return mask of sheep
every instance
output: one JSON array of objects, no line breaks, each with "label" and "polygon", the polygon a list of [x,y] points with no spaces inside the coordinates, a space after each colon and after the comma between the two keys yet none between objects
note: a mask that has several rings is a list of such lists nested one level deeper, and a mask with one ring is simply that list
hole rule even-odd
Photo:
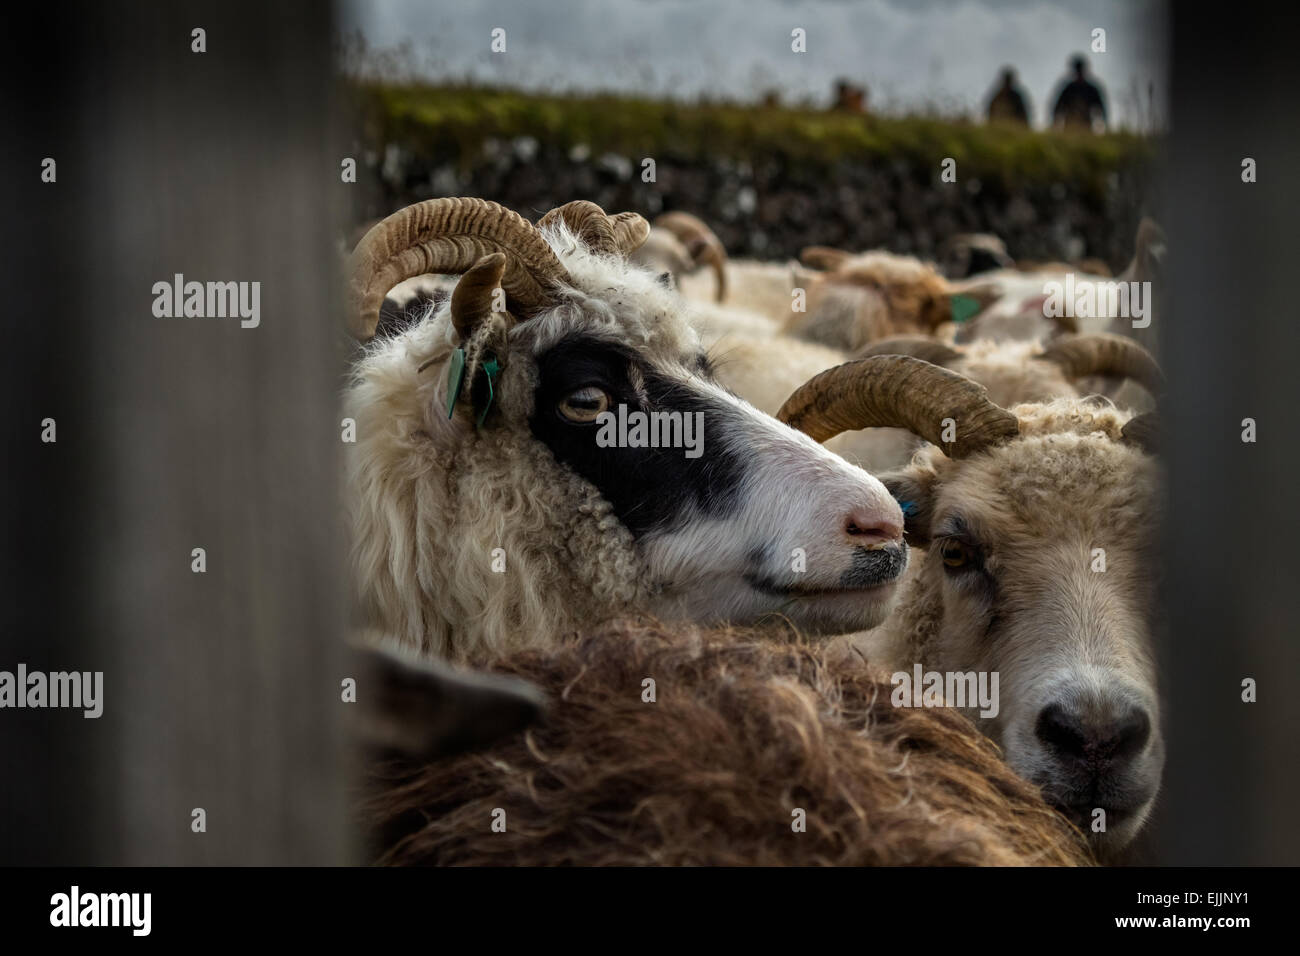
[{"label": "sheep", "polygon": [[[729,259],[726,264],[727,290],[726,305],[731,308],[764,317],[775,333],[791,313],[794,301],[793,292],[796,287],[806,288],[806,276],[796,260],[768,261],[741,259]],[[712,288],[712,280],[702,274],[685,276],[680,283],[680,289],[684,297],[693,302],[711,302],[709,294]]]},{"label": "sheep", "polygon": [[[1160,297],[1159,264],[1165,250],[1165,237],[1159,226],[1151,219],[1145,217],[1139,225],[1135,240],[1135,257],[1119,277],[1111,279],[1108,272],[1089,272],[1083,261],[1076,267],[1060,264],[1045,265],[1034,271],[1005,270],[983,274],[981,278],[1000,287],[1003,295],[957,329],[954,341],[961,345],[980,339],[1003,341],[1043,340],[1065,333],[1106,331],[1131,337],[1150,350],[1155,351],[1156,305]],[[1049,315],[1048,304],[1054,290],[1090,291],[1095,299],[1095,314],[1079,316],[1060,314]],[[1140,287],[1143,316],[1118,314],[1110,297],[1104,293],[1120,283],[1151,283]]]},{"label": "sheep", "polygon": [[946,276],[955,279],[969,278],[980,274],[1006,270],[1014,272],[1080,272],[1101,278],[1109,278],[1112,274],[1106,262],[1094,257],[1080,258],[1067,263],[1057,261],[1045,262],[1011,258],[1002,239],[990,233],[961,233],[949,237],[939,246],[938,257],[941,272]]},{"label": "sheep", "polygon": [[[951,346],[921,337],[896,337],[875,342],[856,353],[854,359],[887,354],[908,354],[955,371],[985,387],[992,402],[1004,406],[1103,392],[1118,405],[1138,411],[1154,411],[1156,395],[1163,390],[1164,376],[1152,355],[1129,338],[1106,333],[1059,338],[1045,346],[1037,341],[1000,343],[983,339],[964,346]],[[1126,388],[1131,381],[1141,388]]]},{"label": "sheep", "polygon": [[[957,325],[951,338],[955,344],[962,345],[981,340],[996,342],[1048,341],[1062,334],[1075,334],[1086,326],[1070,315],[1048,316],[1044,308],[1048,296],[1045,290],[1049,282],[1064,281],[1064,274],[1001,270],[982,274],[978,277],[997,291],[997,295],[983,304],[977,313]],[[1099,276],[1076,276],[1084,282],[1099,281]]]},{"label": "sheep", "polygon": [[[792,392],[820,372],[848,361],[851,356],[839,350],[788,336],[753,336],[741,334],[726,334],[713,339],[710,350],[718,382],[766,414],[775,415]],[[843,433],[827,442],[825,447],[849,462],[871,473],[904,464],[922,442],[904,429],[870,429]]]},{"label": "sheep", "polygon": [[1106,832],[1089,832],[1094,849],[1103,857],[1120,852],[1140,829],[1154,802],[1164,758],[1154,660],[1155,532],[1161,509],[1154,412],[1134,417],[1103,400],[1066,398],[1002,409],[975,382],[912,356],[890,355],[866,358],[826,371],[794,393],[777,416],[822,441],[850,427],[904,426],[931,442],[907,467],[879,476],[904,507],[908,544],[919,552],[908,572],[900,602],[885,624],[853,642],[871,658],[909,671],[1000,674],[1001,709],[984,717],[967,710],[1003,750],[1010,765],[1080,826],[1090,829],[1104,819]]},{"label": "sheep", "polygon": [[950,322],[965,317],[954,313],[954,295],[962,295],[979,311],[998,299],[1003,292],[995,283],[980,281],[955,284],[948,281],[931,266],[913,258],[879,251],[855,255],[825,247],[806,247],[800,255],[805,265],[826,270],[808,278],[806,310],[787,313],[782,329],[786,334],[850,352],[882,338],[903,334],[943,335]]},{"label": "sheep", "polygon": [[[668,273],[683,296],[694,303],[717,306],[725,301],[729,308],[701,308],[699,326],[704,332],[713,326],[734,331],[740,323],[748,334],[760,334],[759,324],[767,326],[764,332],[773,332],[790,311],[796,262],[778,263],[729,259],[721,242],[702,220],[687,213],[674,211],[656,218],[646,242],[629,256],[630,261],[658,274]],[[755,317],[764,317],[768,322],[756,323]],[[704,264],[711,267],[709,274],[702,271]]]},{"label": "sheep", "polygon": [[1163,229],[1152,218],[1144,217],[1139,223],[1136,236],[1134,257],[1118,278],[1121,282],[1148,283],[1147,313],[1136,327],[1131,316],[1116,316],[1112,318],[1108,330],[1114,333],[1129,336],[1154,353],[1158,348],[1157,335],[1160,302],[1163,297],[1162,263],[1166,253],[1167,240]]},{"label": "sheep", "polygon": [[721,303],[727,296],[726,252],[721,242],[702,220],[688,213],[675,211],[657,217],[649,234],[641,246],[631,252],[628,258],[634,263],[655,272],[668,272],[679,285],[684,277],[699,270],[704,265],[710,265],[715,278],[714,300]]},{"label": "sheep", "polygon": [[746,308],[698,301],[684,301],[684,317],[699,334],[704,345],[709,348],[728,336],[742,336],[748,338],[770,338],[780,333],[777,324],[767,317]]},{"label": "sheep", "polygon": [[998,236],[986,233],[962,233],[948,237],[939,245],[938,256],[940,269],[945,276],[954,279],[964,279],[982,273],[1015,268],[1015,262],[1010,256],[1002,239]]},{"label": "sheep", "polygon": [[346,447],[358,601],[367,621],[424,654],[471,663],[517,647],[546,645],[579,628],[634,611],[666,619],[747,624],[783,614],[810,633],[844,633],[879,623],[887,612],[906,561],[899,506],[874,478],[736,397],[717,383],[679,295],[624,258],[649,232],[640,215],[606,216],[594,203],[574,202],[546,214],[536,227],[495,203],[466,198],[429,200],[395,213],[366,234],[349,261],[352,334],[371,340],[388,290],[413,274],[461,274],[447,302],[394,337],[372,342],[356,362],[344,402],[357,439]]},{"label": "sheep", "polygon": [[391,865],[1090,865],[1093,861],[1082,835],[1005,766],[993,746],[954,709],[922,710],[893,707],[888,679],[859,661],[837,661],[826,648],[699,628],[624,621],[550,649],[525,648],[495,663],[494,670],[537,684],[552,695],[551,713],[521,736],[503,738],[488,750],[446,761],[392,760],[370,763],[357,813],[370,838],[372,861]]},{"label": "sheep", "polygon": [[1015,261],[1014,268],[1022,272],[1081,272],[1100,279],[1110,278],[1113,274],[1108,265],[1101,259],[1094,257],[1084,257],[1065,262],[1058,260],[1041,261],[1020,259]]},{"label": "sheep", "polygon": [[[1140,411],[1151,410],[1163,380],[1157,363],[1139,345],[1119,336],[1101,334],[1063,339],[1045,347],[1035,342],[1000,344],[980,341],[960,348],[923,337],[903,336],[879,340],[852,354],[785,336],[770,338],[730,335],[718,337],[713,348],[718,381],[761,410],[775,415],[793,391],[820,372],[853,359],[886,354],[912,355],[959,372],[987,388],[991,399],[1002,406],[1103,391],[1117,402]],[[878,428],[845,432],[825,442],[828,449],[873,474],[905,465],[925,442],[904,428]]]}]

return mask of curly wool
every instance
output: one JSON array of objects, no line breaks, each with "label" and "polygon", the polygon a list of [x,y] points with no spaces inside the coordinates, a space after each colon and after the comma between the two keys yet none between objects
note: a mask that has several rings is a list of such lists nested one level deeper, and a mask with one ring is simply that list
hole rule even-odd
[{"label": "curly wool", "polygon": [[[530,649],[498,661],[494,670],[528,679],[552,693],[552,709],[539,726],[483,752],[429,765],[389,763],[373,769],[360,810],[382,864],[499,865],[1084,865],[1092,862],[1081,836],[1003,763],[996,750],[967,720],[952,710],[895,708],[885,676],[857,662],[836,661],[826,648],[751,638],[743,633],[622,622],[548,651]],[[642,701],[644,679],[654,679],[657,701]],[[806,811],[806,833],[792,829],[795,809]],[[506,830],[492,832],[493,811],[505,811]]]},{"label": "curly wool", "polygon": [[808,311],[788,315],[783,329],[786,333],[835,348],[853,352],[871,342],[894,335],[909,334],[929,335],[952,318],[948,284],[933,267],[914,258],[876,251],[850,257],[833,271],[817,276],[808,291]]},{"label": "curly wool", "polygon": [[979,340],[962,348],[962,357],[948,363],[947,367],[985,386],[988,390],[988,399],[1005,408],[1017,403],[1044,402],[1057,398],[1076,397],[1080,394],[1076,386],[1068,380],[1058,364],[1034,359],[1044,351],[1039,341],[998,343],[993,341]]},{"label": "curly wool", "polygon": [[482,429],[463,406],[449,420],[445,404],[449,359],[457,344],[446,301],[395,338],[374,344],[356,365],[346,397],[347,414],[356,420],[357,443],[349,448],[349,504],[354,528],[353,561],[364,622],[425,653],[457,661],[478,662],[526,645],[546,645],[561,636],[637,608],[648,593],[645,570],[631,536],[593,486],[557,462],[547,448],[532,437],[528,423],[538,376],[532,357],[564,337],[579,332],[631,345],[652,361],[668,362],[699,341],[681,313],[680,300],[649,274],[615,257],[594,255],[560,224],[544,233],[572,279],[550,311],[508,328],[494,405]]},{"label": "curly wool", "polygon": [[[1131,529],[1156,526],[1160,501],[1151,492],[1160,485],[1158,464],[1141,450],[1121,441],[1123,427],[1134,413],[1084,399],[1062,398],[1048,402],[1018,404],[1009,409],[1019,419],[1019,436],[1008,444],[995,446],[960,462],[954,462],[932,445],[919,451],[906,471],[927,481],[937,479],[945,488],[944,496],[977,509],[995,524],[997,538],[1007,549],[1030,557],[1068,536],[1077,525],[1089,527],[1096,538],[1131,534]],[[899,603],[885,624],[872,633],[871,647],[883,650],[881,657],[902,664],[921,659],[943,670],[945,659],[934,651],[944,622],[939,568],[922,549],[908,569]],[[1012,592],[1029,585],[1012,585]]]}]

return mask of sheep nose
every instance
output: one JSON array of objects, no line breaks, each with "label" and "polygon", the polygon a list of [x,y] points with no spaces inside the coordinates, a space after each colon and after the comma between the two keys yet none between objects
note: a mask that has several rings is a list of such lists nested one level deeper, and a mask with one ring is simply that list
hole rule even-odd
[{"label": "sheep nose", "polygon": [[1101,715],[1089,715],[1058,702],[1049,704],[1041,710],[1036,723],[1036,736],[1059,761],[1095,776],[1110,768],[1126,763],[1139,754],[1150,737],[1151,721],[1149,713],[1142,707],[1130,704],[1121,705]]},{"label": "sheep nose", "polygon": [[851,509],[845,518],[844,527],[845,533],[855,546],[870,546],[901,542],[903,533],[902,515],[897,505],[891,500],[892,510],[882,507],[872,507],[861,505]]}]

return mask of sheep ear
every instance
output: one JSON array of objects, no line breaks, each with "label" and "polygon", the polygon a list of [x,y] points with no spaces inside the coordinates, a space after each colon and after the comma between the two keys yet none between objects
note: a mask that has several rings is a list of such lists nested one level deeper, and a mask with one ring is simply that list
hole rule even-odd
[{"label": "sheep ear", "polygon": [[937,484],[937,475],[933,468],[923,465],[913,465],[901,470],[877,476],[903,509],[905,535],[909,544],[923,547],[929,544],[933,505]]},{"label": "sheep ear", "polygon": [[535,721],[544,709],[545,699],[540,690],[523,681],[492,674],[454,670],[441,663],[419,660],[393,650],[370,647],[355,649],[358,674],[357,701],[363,719],[362,738],[368,746],[394,754],[421,759],[444,757],[484,746]]},{"label": "sheep ear", "polygon": [[504,304],[501,285],[507,261],[506,256],[500,252],[494,252],[482,257],[460,277],[451,296],[450,311],[453,324],[463,345],[497,312],[493,305]]}]

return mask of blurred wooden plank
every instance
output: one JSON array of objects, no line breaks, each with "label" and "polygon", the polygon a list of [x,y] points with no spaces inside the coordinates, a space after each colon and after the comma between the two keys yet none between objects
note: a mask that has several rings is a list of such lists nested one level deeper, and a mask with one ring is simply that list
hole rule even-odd
[{"label": "blurred wooden plank", "polygon": [[[1295,413],[1300,404],[1295,366],[1300,347],[1293,274],[1300,250],[1295,218],[1300,196],[1292,162],[1300,150],[1293,100],[1300,83],[1294,40],[1300,19],[1294,10],[1225,16],[1221,7],[1173,5],[1172,162],[1167,192],[1171,295],[1161,335],[1171,389],[1165,408],[1169,431],[1170,517],[1162,556],[1167,568],[1170,629],[1162,654],[1169,752],[1158,837],[1158,862],[1170,864],[1295,864],[1300,861],[1300,831],[1293,818],[1300,795],[1300,701],[1294,687],[1300,664],[1294,607],[1300,559],[1295,543],[1300,519],[1292,491],[1300,465]],[[1241,681],[1248,676],[1259,682],[1258,703],[1241,702]],[[1242,443],[1242,421],[1258,419],[1258,443]],[[1258,162],[1258,183],[1241,182],[1244,157]]]},{"label": "blurred wooden plank", "polygon": [[[57,457],[30,472],[28,480],[54,479],[40,512],[27,518],[47,566],[60,554],[72,558],[45,593],[57,612],[28,645],[29,666],[39,666],[41,641],[103,666],[106,710],[100,721],[61,720],[58,732],[73,742],[92,736],[76,767],[48,768],[46,794],[70,791],[88,818],[89,841],[70,842],[58,858],[74,863],[337,863],[347,858],[342,796],[339,684],[347,607],[339,492],[338,339],[333,211],[345,196],[332,143],[329,7],[307,3],[121,7],[88,5],[73,16],[37,18],[45,32],[23,40],[56,55],[69,77],[56,103],[62,134],[57,205],[48,207],[39,240],[47,251],[73,237],[75,254],[34,273],[28,291],[56,289],[54,363],[30,371],[33,388],[63,400]],[[260,282],[260,323],[248,329],[232,318],[157,318],[152,287],[178,273],[198,281]],[[193,548],[206,549],[207,573],[191,571]],[[206,29],[206,53],[191,51],[193,28]],[[191,830],[192,809],[205,809],[207,833]],[[25,437],[36,409],[26,409],[20,431]]]}]

